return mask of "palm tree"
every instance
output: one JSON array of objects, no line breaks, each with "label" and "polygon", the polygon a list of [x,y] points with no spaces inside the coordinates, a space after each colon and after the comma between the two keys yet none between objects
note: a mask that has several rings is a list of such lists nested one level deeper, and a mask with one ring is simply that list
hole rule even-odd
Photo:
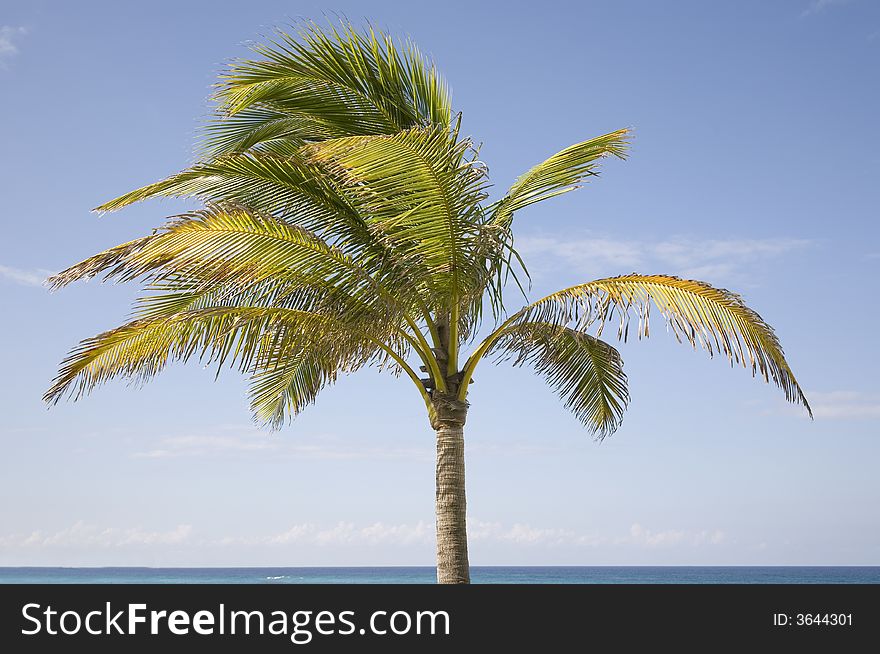
[{"label": "palm tree", "polygon": [[[276,40],[254,48],[257,58],[231,64],[216,86],[216,113],[204,131],[198,163],[175,175],[112,200],[96,209],[108,212],[154,196],[196,197],[205,208],[174,217],[150,234],[99,253],[55,275],[49,282],[56,288],[101,274],[117,281],[141,280],[144,290],[131,321],[80,343],[65,360],[45,399],[56,404],[63,396],[79,397],[113,376],[142,381],[155,376],[169,361],[196,358],[219,366],[233,365],[251,377],[250,400],[256,419],[277,428],[314,401],[319,391],[342,374],[370,365],[405,374],[417,390],[436,435],[436,504],[437,574],[439,583],[468,583],[463,429],[468,411],[467,391],[477,365],[489,355],[536,369],[586,427],[601,439],[616,430],[629,400],[619,351],[599,338],[606,323],[615,321],[621,339],[634,319],[640,336],[648,334],[649,309],[653,304],[677,338],[727,356],[782,388],[788,400],[808,406],[771,328],[734,293],[699,282],[670,276],[629,274],[571,286],[507,313],[501,292],[526,280],[527,272],[513,245],[512,220],[524,208],[572,190],[594,175],[603,156],[625,157],[628,131],[620,130],[570,146],[527,171],[495,202],[487,203],[487,171],[470,140],[459,136],[461,116],[452,112],[448,90],[434,66],[411,44],[400,46],[386,34],[304,24],[295,35],[280,33]],[[464,357],[462,349],[476,341],[484,317],[494,328]]]}]

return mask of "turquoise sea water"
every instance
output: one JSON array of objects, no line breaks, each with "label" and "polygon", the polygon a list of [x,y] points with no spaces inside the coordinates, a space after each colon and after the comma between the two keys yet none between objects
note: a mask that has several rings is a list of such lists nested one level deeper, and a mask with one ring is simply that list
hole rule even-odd
[{"label": "turquoise sea water", "polygon": [[[112,584],[131,583],[176,584],[301,584],[310,583],[333,584],[369,584],[380,583],[403,584],[435,583],[435,570],[431,567],[404,567],[198,568],[96,568],[0,567],[0,584],[25,583],[52,583],[65,584],[88,583]],[[801,584],[827,583],[842,584],[880,584],[880,567],[639,567],[471,567],[473,583],[580,584],[629,584],[636,583],[659,584],[711,584],[718,583],[757,584],[768,583]]]}]

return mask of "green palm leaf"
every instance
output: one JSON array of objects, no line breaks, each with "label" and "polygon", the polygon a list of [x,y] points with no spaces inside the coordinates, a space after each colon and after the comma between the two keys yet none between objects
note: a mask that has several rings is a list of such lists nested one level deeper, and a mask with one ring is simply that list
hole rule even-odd
[{"label": "green palm leaf", "polygon": [[405,289],[385,289],[354,260],[306,229],[242,207],[222,205],[176,217],[153,235],[124,244],[98,254],[52,277],[49,284],[57,288],[78,279],[89,278],[101,273],[124,282],[146,276],[155,281],[170,276],[189,273],[190,278],[197,276],[203,287],[227,283],[242,285],[266,279],[291,280],[327,289],[334,294],[365,298],[406,298]]},{"label": "green palm leaf", "polygon": [[633,274],[598,280],[564,289],[529,305],[516,314],[514,320],[546,322],[557,325],[572,324],[577,331],[584,331],[596,324],[600,335],[605,324],[618,313],[618,337],[626,341],[633,316],[638,320],[638,336],[648,336],[650,307],[655,306],[679,341],[686,340],[694,346],[700,345],[712,355],[720,351],[734,363],[738,363],[780,387],[789,401],[800,403],[810,412],[809,405],[786,360],[781,346],[772,328],[736,294],[724,289],[717,289],[703,282],[662,275],[642,275]]},{"label": "green palm leaf", "polygon": [[532,204],[575,190],[582,181],[591,176],[595,176],[599,161],[606,156],[615,156],[621,159],[625,158],[629,135],[629,130],[623,129],[570,146],[532,168],[520,177],[496,205],[494,211],[494,221],[500,224],[509,225],[515,212]]},{"label": "green palm leaf", "polygon": [[321,124],[301,116],[294,116],[267,108],[251,108],[210,123],[204,127],[203,146],[208,155],[213,158],[221,157],[231,154],[241,154],[249,151],[284,156],[289,155],[308,141],[302,136],[304,133],[321,134],[322,139],[343,136],[322,128]]},{"label": "green palm leaf", "polygon": [[305,226],[311,229],[325,229],[336,223],[350,226],[351,220],[358,220],[344,200],[327,184],[324,172],[304,160],[300,153],[303,148],[296,148],[293,153],[284,156],[256,153],[227,155],[211,161],[199,163],[188,169],[158,182],[144,186],[100,205],[95,211],[113,211],[151,197],[196,197],[207,202],[233,201]]},{"label": "green palm leaf", "polygon": [[513,359],[513,365],[530,365],[541,374],[565,401],[565,405],[581,422],[601,439],[615,431],[620,423],[629,400],[627,380],[619,352],[609,344],[587,334],[548,323],[523,322],[513,324],[502,331],[487,352],[496,354],[498,361]]},{"label": "green palm leaf", "polygon": [[[260,375],[279,367],[279,353],[304,350],[315,351],[333,363],[332,370],[326,371],[323,384],[334,379],[336,370],[353,371],[375,357],[382,357],[382,343],[396,343],[394,335],[375,331],[376,324],[358,325],[316,313],[283,308],[247,307],[212,307],[182,311],[168,316],[136,320],[84,341],[63,362],[58,376],[43,399],[54,404],[67,394],[77,398],[114,377],[124,377],[136,382],[144,382],[156,375],[173,359],[185,362],[195,356],[206,365],[216,364],[218,369],[228,362],[243,371]],[[303,397],[296,401],[300,407],[312,400]],[[294,363],[284,359],[283,366]]]},{"label": "green palm leaf", "polygon": [[[298,121],[285,127],[296,140],[316,141],[343,136],[389,134],[415,127],[436,126],[448,129],[452,121],[448,90],[436,70],[411,43],[399,49],[391,37],[376,34],[372,29],[363,35],[348,25],[326,32],[314,24],[305,24],[296,35],[281,33],[275,42],[253,48],[262,59],[234,63],[222,77],[217,94],[221,118],[252,110],[269,111],[267,122],[282,114]],[[239,126],[234,122],[217,121],[208,137],[208,147],[235,142]],[[260,128],[259,122],[252,120],[250,128]],[[259,114],[252,112],[251,119],[259,119]]]},{"label": "green palm leaf", "polygon": [[[406,287],[427,287],[434,280],[419,257],[397,249],[394,243],[377,238],[373,228],[359,212],[357,197],[346,197],[346,190],[336,185],[325,169],[315,163],[314,151],[298,148],[295,156],[281,157],[274,155],[228,155],[210,163],[200,164],[160,182],[143,187],[99,206],[98,210],[111,211],[150,197],[163,196],[195,196],[207,202],[234,203],[270,215],[313,232],[344,252],[356,257],[361,266],[383,277],[406,278]],[[120,246],[120,250],[139,247],[139,242]]]},{"label": "green palm leaf", "polygon": [[289,416],[296,416],[309,405],[313,403],[322,388],[336,381],[337,373],[336,361],[323,355],[319,347],[301,347],[295,350],[285,351],[283,362],[275,366],[257,370],[252,377],[249,393],[252,410],[256,419],[267,424],[276,429],[280,428]]},{"label": "green palm leaf", "polygon": [[404,257],[404,265],[413,264],[427,275],[435,296],[433,300],[435,307],[448,307],[482,283],[485,277],[485,262],[475,251],[483,213],[479,203],[485,198],[485,171],[465,158],[469,143],[455,142],[440,130],[409,130],[389,136],[357,137],[328,141],[311,146],[314,159],[327,167],[355,199],[358,210],[377,239]]}]

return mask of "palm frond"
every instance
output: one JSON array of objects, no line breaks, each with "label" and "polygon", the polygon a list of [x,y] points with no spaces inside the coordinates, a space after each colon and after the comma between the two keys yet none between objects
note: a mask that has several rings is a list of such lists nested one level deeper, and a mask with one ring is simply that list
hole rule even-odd
[{"label": "palm frond", "polygon": [[515,212],[530,205],[576,189],[586,178],[596,175],[596,170],[601,159],[610,155],[620,158],[625,158],[629,135],[629,130],[623,129],[570,146],[530,169],[518,179],[494,208],[493,222],[509,225]]},{"label": "palm frond", "polygon": [[255,353],[255,342],[261,330],[243,331],[249,323],[240,319],[242,311],[225,308],[210,308],[151,319],[136,320],[82,341],[63,361],[58,375],[44,397],[47,402],[56,403],[67,394],[77,399],[111,378],[119,376],[142,382],[154,377],[172,360],[188,361],[195,353],[211,362],[229,352],[238,336],[251,345],[247,352],[239,351],[247,359]]},{"label": "palm frond", "polygon": [[320,123],[302,116],[292,115],[267,108],[254,107],[223,118],[211,121],[203,128],[202,144],[210,158],[218,158],[231,154],[241,154],[249,151],[274,154],[284,156],[307,142],[303,137],[304,133],[319,134],[325,138],[344,136],[323,128]]},{"label": "palm frond", "polygon": [[151,197],[195,197],[207,202],[232,201],[312,228],[343,219],[351,219],[351,209],[346,210],[345,202],[323,181],[324,173],[298,155],[300,147],[294,153],[283,156],[257,153],[227,155],[208,162],[199,163],[188,169],[162,180],[134,190],[98,206],[95,211],[114,211]]},{"label": "palm frond", "polygon": [[[374,339],[369,334],[377,325],[364,324],[360,327],[347,324],[341,320],[331,320],[325,322],[320,330],[306,333],[297,322],[280,324],[271,335],[263,339],[250,382],[249,397],[255,418],[277,429],[312,403],[322,388],[335,382],[339,373],[350,373],[370,362],[383,366],[397,367],[394,359],[389,360],[388,352],[378,347]],[[405,356],[408,348],[399,338],[385,334],[385,342],[394,344],[397,354]]]},{"label": "palm frond", "polygon": [[358,137],[328,141],[310,146],[315,160],[326,166],[357,199],[358,210],[377,239],[406,258],[404,265],[413,264],[423,269],[437,296],[434,301],[447,309],[451,298],[462,297],[485,278],[485,261],[474,254],[483,213],[480,203],[485,197],[485,171],[474,162],[464,159],[469,143],[454,141],[440,130],[411,130],[388,136]]},{"label": "palm frond", "polygon": [[376,321],[388,324],[390,320],[389,313],[381,304],[362,302],[341,292],[330,284],[318,285],[312,280],[299,277],[294,274],[281,276],[275,275],[255,280],[243,281],[233,278],[227,281],[207,281],[195,272],[177,273],[145,285],[145,293],[137,298],[133,313],[133,319],[149,319],[172,316],[185,311],[225,307],[282,308],[313,312],[335,317],[354,316],[362,317],[374,313]]},{"label": "palm frond", "polygon": [[306,229],[242,207],[219,205],[176,217],[155,234],[100,253],[57,274],[50,279],[50,284],[57,288],[78,279],[89,278],[101,273],[124,282],[144,277],[156,281],[182,275],[191,280],[198,279],[202,288],[232,283],[241,286],[268,279],[306,284],[314,288],[324,288],[337,295],[379,301],[405,297],[405,289],[385,289],[354,260]]},{"label": "palm frond", "polygon": [[[360,326],[342,323],[335,318],[311,312],[271,307],[212,307],[184,311],[168,316],[136,320],[81,342],[62,363],[59,374],[43,398],[48,402],[56,403],[67,394],[77,399],[112,378],[123,377],[141,383],[155,376],[173,359],[185,362],[195,356],[206,365],[216,365],[218,369],[228,362],[244,372],[259,373],[276,367],[280,342],[286,344],[280,351],[289,352],[291,348],[314,350],[319,346],[326,360],[332,360],[336,369],[354,370],[380,354],[377,342],[394,342],[393,336],[378,333],[374,336],[360,331]],[[365,330],[376,326],[365,324]]]},{"label": "palm frond", "polygon": [[143,248],[153,239],[155,235],[151,235],[133,240],[110,248],[73,265],[47,278],[47,286],[52,290],[57,290],[76,281],[86,281],[93,278],[102,272],[109,271],[108,278],[120,273],[125,269],[126,263],[132,255]]},{"label": "palm frond", "polygon": [[283,361],[279,365],[258,370],[252,375],[249,393],[251,408],[256,419],[267,424],[276,429],[282,427],[288,417],[294,417],[303,411],[308,405],[313,404],[320,390],[326,386],[335,382],[338,373],[335,362],[322,354],[320,347],[301,348],[286,352]]},{"label": "palm frond", "polygon": [[[234,142],[239,150],[242,122],[228,119],[249,111],[246,141],[249,147],[273,137],[274,127],[268,127],[282,115],[292,119],[283,128],[293,138],[307,142],[347,136],[390,134],[415,127],[435,126],[450,129],[451,109],[448,90],[435,68],[411,43],[399,48],[390,36],[370,30],[362,34],[350,25],[325,29],[313,23],[304,23],[295,34],[280,33],[275,41],[253,48],[260,59],[235,62],[222,77],[217,94],[220,120],[215,121],[207,135],[206,146],[224,151]],[[258,133],[265,126],[267,132],[262,138]]]},{"label": "palm frond", "polygon": [[541,374],[565,401],[565,405],[581,422],[601,439],[613,433],[620,424],[629,399],[627,380],[619,352],[612,346],[588,334],[548,323],[524,322],[511,325],[502,332],[489,350],[500,361],[512,359],[515,366],[528,364]]},{"label": "palm frond", "polygon": [[[208,203],[225,204],[233,203],[275,217],[313,232],[351,256],[356,256],[360,265],[381,275],[399,276],[405,273],[397,269],[406,257],[389,243],[385,243],[376,237],[356,206],[356,198],[346,197],[347,191],[334,185],[329,175],[312,161],[306,161],[304,151],[299,147],[294,156],[260,155],[250,154],[225,156],[210,163],[200,164],[167,179],[135,190],[97,207],[101,211],[112,211],[150,197],[196,197]],[[421,268],[417,258],[409,256],[406,266],[407,286],[424,286],[430,278],[429,272]]]},{"label": "palm frond", "polygon": [[598,326],[597,337],[601,334],[606,323],[618,314],[618,337],[626,341],[633,316],[638,320],[638,337],[648,336],[650,307],[652,303],[664,318],[678,341],[686,340],[695,347],[701,346],[712,355],[717,352],[725,354],[730,360],[752,370],[753,375],[760,374],[767,382],[772,381],[783,390],[788,401],[802,404],[812,414],[806,398],[784,357],[783,350],[772,328],[736,294],[724,289],[717,289],[703,282],[662,275],[644,275],[633,274],[598,280],[564,289],[529,305],[513,316],[511,322],[545,322],[559,326],[570,325],[580,333],[594,325]]}]

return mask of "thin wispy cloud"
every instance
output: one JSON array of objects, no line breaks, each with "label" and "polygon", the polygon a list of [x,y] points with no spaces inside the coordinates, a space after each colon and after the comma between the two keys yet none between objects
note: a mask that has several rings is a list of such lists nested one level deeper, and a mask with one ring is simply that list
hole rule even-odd
[{"label": "thin wispy cloud", "polygon": [[[139,527],[103,527],[78,520],[71,526],[54,531],[38,531],[0,536],[0,550],[59,550],[89,548],[126,550],[147,547],[152,548],[169,546],[204,547],[254,547],[276,549],[308,546],[358,549],[373,546],[405,548],[432,546],[435,538],[434,522],[396,523],[375,522],[361,525],[345,521],[327,525],[308,523],[295,524],[279,532],[262,535],[240,535],[220,537],[196,537],[193,525],[181,524],[166,530],[152,530]],[[524,548],[546,547],[553,548],[573,548],[632,547],[642,549],[712,547],[727,543],[726,535],[719,529],[650,529],[634,522],[627,532],[616,535],[594,535],[580,533],[572,529],[516,523],[508,525],[498,522],[468,519],[468,538],[476,545],[495,544]]]},{"label": "thin wispy cloud", "polygon": [[808,396],[816,419],[824,418],[829,419],[880,419],[880,394],[854,391],[844,391],[840,390],[829,392],[809,392]]},{"label": "thin wispy cloud", "polygon": [[606,546],[632,546],[652,548],[674,546],[688,546],[721,545],[725,540],[725,534],[720,530],[700,530],[672,529],[654,530],[646,528],[637,523],[632,524],[627,534],[616,536],[598,536],[578,533],[570,529],[540,528],[518,523],[508,528],[498,523],[472,521],[468,528],[469,539],[511,543],[522,545],[579,546],[595,547]]},{"label": "thin wispy cloud", "polygon": [[0,265],[0,278],[6,281],[21,285],[35,287],[42,287],[46,279],[54,273],[45,269],[22,269],[4,265]]},{"label": "thin wispy cloud", "polygon": [[135,452],[132,457],[142,459],[198,458],[270,454],[275,458],[282,456],[301,458],[331,460],[364,459],[410,459],[429,460],[433,453],[431,447],[390,447],[374,446],[346,441],[330,435],[305,436],[281,435],[253,429],[213,435],[199,434],[176,435],[158,439],[155,447]]},{"label": "thin wispy cloud", "polygon": [[487,522],[476,520],[471,520],[468,526],[468,539],[475,542],[483,541],[512,543],[523,545],[559,545],[577,543],[580,537],[572,530],[556,528],[536,527],[521,522],[508,527],[496,522]]},{"label": "thin wispy cloud", "polygon": [[53,532],[34,531],[28,534],[16,534],[0,537],[0,548],[69,548],[73,547],[102,548],[117,548],[180,544],[189,540],[193,531],[191,526],[183,524],[167,531],[152,531],[137,527],[124,528],[116,527],[101,527],[78,521],[70,527]]},{"label": "thin wispy cloud", "polygon": [[0,27],[0,68],[6,67],[6,61],[16,56],[19,52],[18,41],[27,34],[26,28],[19,26],[17,27],[4,25]]},{"label": "thin wispy cloud", "polygon": [[[365,443],[331,434],[302,434],[291,430],[275,433],[245,425],[209,427],[204,433],[172,435],[153,440],[151,447],[143,448],[143,441],[130,456],[135,459],[162,461],[176,459],[263,457],[315,460],[384,460],[433,461],[435,453],[430,439],[408,446]],[[483,441],[469,444],[468,451],[471,457],[529,457],[558,454],[566,450],[564,446],[554,446],[507,439],[502,442]]]},{"label": "thin wispy cloud", "polygon": [[225,435],[220,436],[192,435],[174,436],[161,439],[158,447],[150,450],[134,453],[135,458],[154,458],[197,457],[228,453],[235,453],[261,451],[277,449],[278,443],[266,435],[247,434],[231,436]]},{"label": "thin wispy cloud", "polygon": [[721,545],[725,540],[725,533],[719,529],[694,531],[669,529],[665,530],[655,531],[645,528],[637,523],[631,526],[629,536],[624,542],[651,547],[663,547],[684,544],[693,546],[710,545]]},{"label": "thin wispy cloud", "polygon": [[[598,536],[580,533],[571,529],[551,527],[538,527],[524,523],[504,524],[497,522],[468,519],[468,539],[474,543],[504,544],[525,547],[579,547],[632,546],[644,548],[715,546],[725,542],[725,534],[719,530],[686,530],[676,529],[650,530],[635,522],[627,533],[614,536]],[[275,546],[301,545],[338,546],[359,546],[372,545],[405,546],[430,544],[434,542],[434,524],[422,521],[412,524],[389,524],[378,522],[363,527],[350,522],[340,522],[334,525],[322,526],[311,523],[296,524],[279,533],[261,537],[228,537],[217,542],[221,545]]]},{"label": "thin wispy cloud", "polygon": [[389,524],[377,522],[364,526],[357,526],[353,523],[344,521],[328,527],[324,527],[310,523],[294,525],[282,532],[265,537],[225,538],[219,542],[224,545],[240,544],[245,545],[261,545],[280,546],[305,543],[322,546],[333,545],[399,545],[426,544],[432,542],[434,537],[434,525],[423,521],[412,524]]},{"label": "thin wispy cloud", "polygon": [[550,267],[558,269],[560,263],[586,276],[622,274],[632,272],[673,274],[684,277],[703,279],[707,281],[732,279],[741,281],[748,266],[763,261],[770,261],[808,247],[812,244],[811,240],[792,238],[758,239],[699,239],[683,237],[656,241],[622,239],[603,237],[562,238],[557,236],[541,235],[517,238],[516,245],[530,269],[539,272]]},{"label": "thin wispy cloud", "polygon": [[[137,459],[213,458],[270,455],[274,458],[282,457],[328,460],[349,460],[358,459],[431,461],[434,456],[434,449],[427,438],[422,445],[402,446],[363,443],[329,434],[302,434],[291,431],[275,433],[248,426],[218,427],[205,430],[209,433],[173,435],[156,439],[152,447],[135,451],[131,456]],[[559,453],[565,449],[561,447],[507,440],[502,442],[480,442],[469,445],[470,456],[504,456],[517,457]]]},{"label": "thin wispy cloud", "polygon": [[[880,419],[880,393],[849,390],[817,391],[807,389],[806,392],[815,420],[820,421],[845,421],[850,420],[873,421]],[[797,408],[789,404],[777,401],[770,405],[764,405],[763,413],[769,415],[794,415],[806,418],[805,414]]]},{"label": "thin wispy cloud", "polygon": [[821,13],[832,7],[848,4],[851,0],[812,0],[806,8],[801,13],[801,18]]}]

